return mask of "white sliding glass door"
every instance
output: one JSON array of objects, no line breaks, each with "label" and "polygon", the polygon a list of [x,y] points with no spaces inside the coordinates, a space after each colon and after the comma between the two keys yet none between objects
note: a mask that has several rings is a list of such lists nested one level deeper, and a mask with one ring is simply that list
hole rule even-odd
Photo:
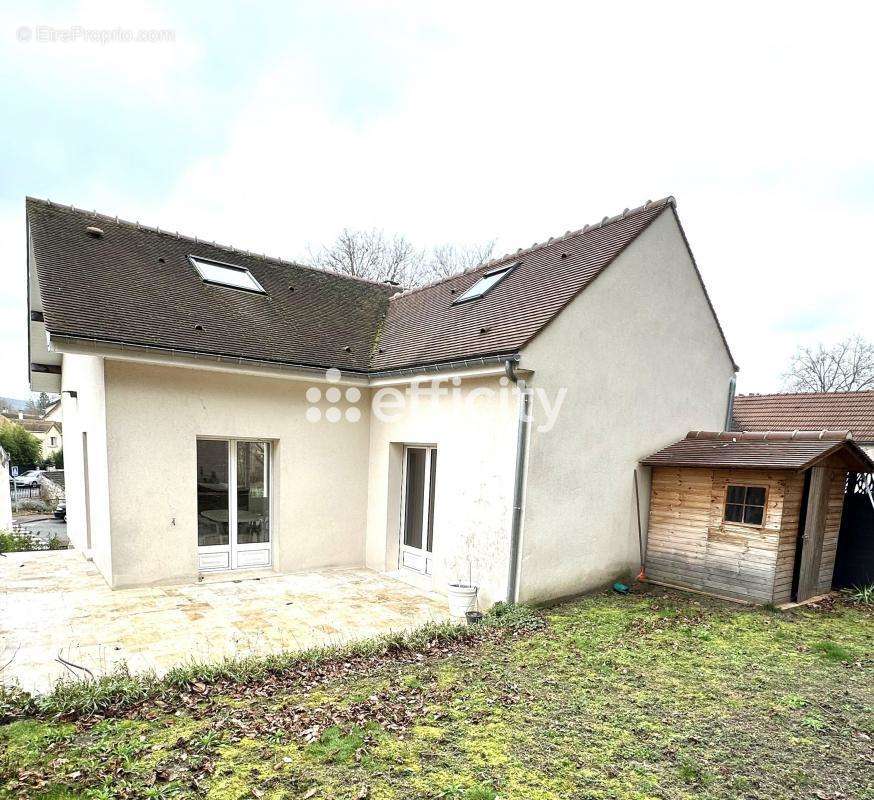
[{"label": "white sliding glass door", "polygon": [[402,501],[401,535],[399,560],[400,566],[431,575],[433,555],[433,530],[435,485],[437,454],[436,448],[407,446],[405,450]]},{"label": "white sliding glass door", "polygon": [[198,568],[201,572],[270,566],[272,562],[271,551],[271,445],[265,441],[198,439],[197,447]]}]

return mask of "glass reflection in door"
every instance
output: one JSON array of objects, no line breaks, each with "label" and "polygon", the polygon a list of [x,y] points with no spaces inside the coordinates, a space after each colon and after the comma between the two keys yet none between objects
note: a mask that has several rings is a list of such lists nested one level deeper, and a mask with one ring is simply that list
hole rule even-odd
[{"label": "glass reflection in door", "polygon": [[269,516],[270,503],[268,494],[269,480],[269,442],[259,442],[239,441],[236,446],[237,454],[237,544],[267,543],[270,541]]},{"label": "glass reflection in door", "polygon": [[229,510],[228,451],[229,445],[228,441],[197,440],[197,483],[198,543],[200,547],[229,545]]}]

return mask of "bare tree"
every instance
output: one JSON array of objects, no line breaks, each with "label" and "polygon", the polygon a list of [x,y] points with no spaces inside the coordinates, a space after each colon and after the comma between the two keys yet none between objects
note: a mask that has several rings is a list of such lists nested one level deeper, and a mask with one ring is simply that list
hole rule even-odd
[{"label": "bare tree", "polygon": [[452,276],[466,270],[478,267],[491,257],[496,240],[486,242],[469,246],[460,246],[452,244],[446,244],[434,246],[426,259],[426,270],[429,281]]},{"label": "bare tree", "polygon": [[799,347],[793,356],[789,368],[783,375],[784,387],[791,391],[800,392],[850,391],[874,389],[874,345],[857,334],[829,347],[820,344],[815,347]]},{"label": "bare tree", "polygon": [[392,281],[405,286],[414,285],[422,280],[423,254],[402,235],[386,236],[382,230],[357,230],[343,229],[334,242],[315,251],[310,250],[310,260],[321,268],[347,275],[378,281]]},{"label": "bare tree", "polygon": [[416,247],[402,234],[388,235],[379,229],[363,230],[344,229],[331,244],[309,251],[310,262],[324,269],[348,275],[379,281],[392,281],[404,287],[414,287],[436,279],[447,277],[477,266],[489,258],[495,245],[493,241],[471,246],[447,244],[435,247],[428,251]]}]

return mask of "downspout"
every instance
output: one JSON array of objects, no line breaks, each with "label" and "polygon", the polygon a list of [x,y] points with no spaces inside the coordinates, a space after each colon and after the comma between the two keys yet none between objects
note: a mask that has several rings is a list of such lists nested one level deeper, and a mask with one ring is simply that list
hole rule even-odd
[{"label": "downspout", "polygon": [[510,546],[509,569],[507,589],[507,602],[516,602],[518,587],[518,581],[522,507],[524,491],[524,477],[530,416],[530,393],[525,380],[518,377],[515,371],[515,361],[508,359],[505,363],[506,376],[518,387],[520,393],[518,419],[513,504],[510,537]]},{"label": "downspout", "polygon": [[732,431],[734,427],[733,422],[733,410],[736,388],[736,375],[730,379],[726,418],[724,429],[726,431]]}]

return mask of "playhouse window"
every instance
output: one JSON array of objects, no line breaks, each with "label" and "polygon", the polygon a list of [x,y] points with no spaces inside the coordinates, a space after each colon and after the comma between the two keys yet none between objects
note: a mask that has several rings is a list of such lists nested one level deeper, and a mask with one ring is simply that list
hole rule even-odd
[{"label": "playhouse window", "polygon": [[763,525],[767,493],[766,488],[760,486],[728,485],[726,495],[724,521],[759,526]]}]

